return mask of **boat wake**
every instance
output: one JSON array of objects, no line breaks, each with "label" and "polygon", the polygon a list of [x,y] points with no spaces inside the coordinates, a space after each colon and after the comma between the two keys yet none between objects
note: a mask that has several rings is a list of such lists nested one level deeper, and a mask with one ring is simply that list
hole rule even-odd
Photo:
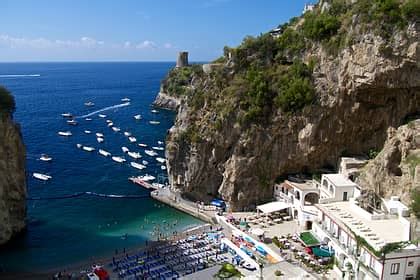
[{"label": "boat wake", "polygon": [[86,118],[105,111],[114,109],[123,107],[131,105],[130,104],[130,102],[126,102],[124,103],[115,105],[103,108],[87,114],[82,116],[78,116],[74,118]]},{"label": "boat wake", "polygon": [[0,78],[12,78],[29,77],[39,77],[42,75],[38,74],[7,74],[3,75],[0,75]]},{"label": "boat wake", "polygon": [[51,200],[66,199],[75,198],[83,196],[93,196],[107,198],[115,198],[132,199],[136,199],[149,198],[150,196],[149,194],[145,195],[130,195],[110,194],[104,194],[92,192],[78,192],[76,193],[59,196],[39,197],[29,197],[25,199],[28,200],[33,200],[31,201],[38,200]]}]

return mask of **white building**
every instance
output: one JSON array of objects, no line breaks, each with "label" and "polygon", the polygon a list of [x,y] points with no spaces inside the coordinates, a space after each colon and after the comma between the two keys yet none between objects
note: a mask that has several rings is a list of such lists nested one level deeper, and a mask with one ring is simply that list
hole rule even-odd
[{"label": "white building", "polygon": [[348,201],[350,198],[360,196],[360,190],[359,186],[355,183],[351,181],[341,174],[323,174],[321,178],[320,197],[320,203],[332,202],[337,201]]},{"label": "white building", "polygon": [[314,11],[312,10],[316,7],[315,6],[314,4],[305,4],[304,8],[302,12],[302,14],[304,14],[309,11]]}]

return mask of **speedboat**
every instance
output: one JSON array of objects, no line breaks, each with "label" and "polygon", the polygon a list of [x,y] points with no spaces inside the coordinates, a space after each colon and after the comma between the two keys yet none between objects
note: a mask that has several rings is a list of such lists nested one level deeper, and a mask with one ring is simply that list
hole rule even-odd
[{"label": "speedboat", "polygon": [[61,116],[65,118],[72,118],[73,117],[71,113],[62,113]]},{"label": "speedboat", "polygon": [[135,114],[134,119],[139,120],[141,120],[142,116],[139,114],[137,115],[136,116]]},{"label": "speedboat", "polygon": [[117,127],[112,127],[112,130],[116,132],[119,132],[121,129]]},{"label": "speedboat", "polygon": [[126,147],[124,146],[121,148],[124,153],[130,152],[128,151],[130,150]]},{"label": "speedboat", "polygon": [[81,148],[84,146],[81,144],[76,144],[76,147],[80,149]]},{"label": "speedboat", "polygon": [[66,131],[62,132],[64,131],[60,131],[59,130],[58,135],[63,136],[68,136],[66,137],[71,136],[72,136],[72,133],[70,131]]},{"label": "speedboat", "polygon": [[85,118],[86,121],[92,121],[92,118]]},{"label": "speedboat", "polygon": [[101,118],[106,118],[106,115],[104,114],[99,114],[97,115]]},{"label": "speedboat", "polygon": [[112,120],[108,119],[107,118],[106,123],[112,123]]},{"label": "speedboat", "polygon": [[52,178],[51,176],[40,173],[33,173],[33,177],[40,180],[46,181]]},{"label": "speedboat", "polygon": [[113,122],[111,122],[107,124],[108,127],[112,127],[113,126]]},{"label": "speedboat", "polygon": [[161,170],[166,170],[167,169],[166,166],[162,165],[161,168]]},{"label": "speedboat", "polygon": [[140,153],[136,152],[129,152],[131,151],[127,152],[127,154],[131,157],[135,159],[137,159],[141,158],[141,157]]},{"label": "speedboat", "polygon": [[71,120],[67,120],[67,124],[72,125],[77,125],[78,124],[76,120],[72,119]]},{"label": "speedboat", "polygon": [[52,157],[51,157],[46,154],[42,154],[40,158],[38,158],[42,161],[47,161],[47,162],[52,160]]},{"label": "speedboat", "polygon": [[145,150],[145,153],[150,156],[152,157],[158,155],[155,151],[151,150]]},{"label": "speedboat", "polygon": [[126,131],[125,133],[124,131],[124,135],[128,137],[132,135],[131,133]]},{"label": "speedboat", "polygon": [[103,138],[105,136],[101,133],[96,133],[96,136],[99,137]]},{"label": "speedboat", "polygon": [[109,153],[109,152],[102,149],[99,149],[99,154],[103,155],[103,156],[107,157],[111,155],[111,153]]},{"label": "speedboat", "polygon": [[90,102],[85,102],[84,105],[90,107],[90,106],[94,106],[95,104],[93,102],[89,101]]},{"label": "speedboat", "polygon": [[158,141],[158,143],[157,141],[158,145],[163,145],[165,143],[162,141]]},{"label": "speedboat", "polygon": [[164,150],[164,147],[161,147],[153,146],[152,149],[157,150]]},{"label": "speedboat", "polygon": [[123,157],[115,156],[113,156],[112,159],[113,160],[119,163],[122,163],[126,161]]},{"label": "speedboat", "polygon": [[122,98],[121,101],[124,102],[128,102],[131,100],[129,98],[125,97],[126,98]]},{"label": "speedboat", "polygon": [[151,181],[156,179],[155,177],[151,175],[145,174],[144,176],[141,176],[137,177],[141,180],[146,181]]},{"label": "speedboat", "polygon": [[148,165],[148,161],[144,160],[142,160],[142,164],[144,165]]},{"label": "speedboat", "polygon": [[97,137],[97,142],[100,143],[104,142],[104,138],[100,137]]},{"label": "speedboat", "polygon": [[164,188],[165,185],[164,184],[156,183],[152,183],[152,187],[153,186],[156,188]]},{"label": "speedboat", "polygon": [[89,130],[85,130],[84,133],[89,134],[91,134],[91,131]]},{"label": "speedboat", "polygon": [[158,113],[160,112],[154,109],[152,109],[151,112],[154,113]]},{"label": "speedboat", "polygon": [[165,163],[166,159],[160,157],[156,157],[156,160],[161,163]]},{"label": "speedboat", "polygon": [[146,166],[135,162],[130,162],[130,165],[135,168],[142,170],[142,169],[146,168]]},{"label": "speedboat", "polygon": [[95,148],[87,146],[83,146],[82,149],[86,151],[91,152],[95,150]]},{"label": "speedboat", "polygon": [[135,137],[131,136],[130,135],[129,140],[132,144],[133,143],[137,141],[137,139]]},{"label": "speedboat", "polygon": [[149,123],[153,125],[157,125],[161,123],[158,121],[149,121]]},{"label": "speedboat", "polygon": [[143,147],[147,147],[147,144],[141,143],[139,143],[138,146]]}]

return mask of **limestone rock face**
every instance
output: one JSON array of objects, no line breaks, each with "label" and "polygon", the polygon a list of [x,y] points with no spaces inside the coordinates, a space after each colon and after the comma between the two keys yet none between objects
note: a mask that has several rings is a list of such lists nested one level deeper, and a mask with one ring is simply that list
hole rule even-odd
[{"label": "limestone rock face", "polygon": [[10,116],[0,114],[0,245],[8,241],[16,234],[23,230],[25,226],[26,204],[26,187],[25,164],[25,148],[22,139],[19,126],[12,120]]},{"label": "limestone rock face", "polygon": [[[396,34],[392,45],[386,45],[390,50],[385,52],[382,38],[370,33],[365,34],[351,46],[342,50],[336,58],[328,55],[316,44],[310,49],[306,50],[303,56],[304,62],[315,57],[318,62],[313,74],[317,97],[317,103],[304,108],[301,112],[291,115],[278,111],[272,114],[268,123],[242,127],[235,112],[226,115],[225,120],[219,129],[213,129],[216,116],[226,114],[219,107],[227,108],[232,101],[223,95],[212,92],[213,75],[209,75],[202,78],[192,79],[189,87],[198,93],[211,92],[210,97],[216,100],[212,103],[204,102],[198,110],[191,105],[187,96],[180,103],[176,120],[168,135],[166,155],[168,160],[168,170],[170,183],[187,196],[195,199],[206,200],[217,196],[229,201],[233,210],[243,209],[271,199],[273,191],[272,186],[277,178],[292,173],[316,171],[324,167],[336,167],[338,158],[343,155],[364,155],[371,149],[381,150],[391,131],[402,125],[409,116],[418,114],[420,106],[420,68],[419,25],[412,24],[405,31],[405,36]],[[395,144],[389,150],[386,167],[393,175],[399,172],[398,166],[390,164],[405,156],[400,144]],[[386,194],[397,193],[390,187],[385,187],[385,181],[381,190]],[[372,181],[368,178],[364,181],[367,188],[371,188]],[[226,66],[226,72],[231,74],[233,70]],[[196,134],[191,133],[193,127]]]},{"label": "limestone rock face", "polygon": [[180,103],[180,100],[163,92],[159,92],[158,95],[153,103],[154,106],[164,108],[171,110],[175,110],[179,107]]},{"label": "limestone rock face", "polygon": [[361,186],[374,191],[383,197],[395,196],[399,196],[406,205],[410,205],[410,191],[415,188],[420,188],[420,119],[409,122],[409,124],[401,126],[397,129],[393,128],[388,129],[388,136],[381,152],[362,169],[357,181]]}]

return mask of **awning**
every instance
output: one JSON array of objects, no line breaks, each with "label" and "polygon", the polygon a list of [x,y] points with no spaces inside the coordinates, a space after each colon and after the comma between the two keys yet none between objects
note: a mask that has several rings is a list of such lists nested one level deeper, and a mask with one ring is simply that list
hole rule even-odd
[{"label": "awning", "polygon": [[291,207],[292,205],[288,203],[281,201],[275,201],[277,202],[272,202],[257,206],[257,209],[264,213],[270,213],[280,211]]}]

